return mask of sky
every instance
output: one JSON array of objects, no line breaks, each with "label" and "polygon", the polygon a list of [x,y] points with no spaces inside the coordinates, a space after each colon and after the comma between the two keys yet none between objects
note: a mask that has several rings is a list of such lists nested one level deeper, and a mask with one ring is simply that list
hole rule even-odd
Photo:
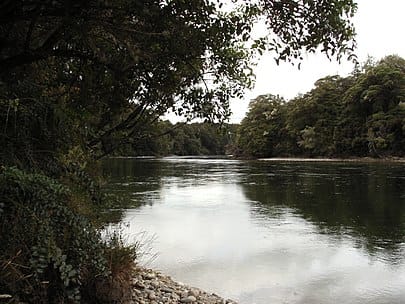
[{"label": "sky", "polygon": [[[270,93],[276,95],[280,95],[286,99],[290,99],[301,93],[306,93],[312,89],[316,80],[329,75],[336,75],[347,76],[352,70],[354,65],[343,60],[340,65],[336,62],[330,62],[323,53],[304,56],[300,70],[288,63],[281,63],[277,66],[271,54],[264,54],[255,69],[256,83],[254,90],[246,91],[244,99],[231,101],[231,109],[233,113],[230,119],[230,123],[239,123],[245,115],[250,101],[259,95]],[[353,20],[356,30],[357,49],[356,53],[360,62],[364,62],[369,55],[378,60],[388,55],[395,54],[405,58],[405,20],[404,16],[405,8],[405,0],[358,0],[358,10]]]}]

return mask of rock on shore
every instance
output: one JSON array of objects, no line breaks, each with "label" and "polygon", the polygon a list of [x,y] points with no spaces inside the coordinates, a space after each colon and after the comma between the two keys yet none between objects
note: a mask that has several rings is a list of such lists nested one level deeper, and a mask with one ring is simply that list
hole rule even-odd
[{"label": "rock on shore", "polygon": [[180,304],[184,303],[199,304],[235,304],[237,303],[231,300],[226,300],[213,293],[208,293],[197,288],[191,287],[178,282],[173,281],[170,276],[165,276],[159,272],[143,268],[138,268],[133,278],[133,284],[132,303],[141,304]]}]

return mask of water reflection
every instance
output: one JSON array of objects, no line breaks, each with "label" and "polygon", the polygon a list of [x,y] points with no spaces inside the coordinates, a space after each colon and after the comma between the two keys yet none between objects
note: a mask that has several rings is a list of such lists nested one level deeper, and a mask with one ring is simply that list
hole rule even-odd
[{"label": "water reflection", "polygon": [[241,184],[247,197],[255,203],[256,208],[252,211],[267,214],[273,210],[272,206],[288,206],[294,209],[297,214],[318,226],[320,233],[339,234],[351,234],[372,253],[379,250],[389,250],[393,253],[400,253],[393,258],[402,258],[401,248],[404,242],[405,220],[405,199],[403,195],[405,188],[405,173],[402,165],[372,164],[358,164],[354,166],[348,166],[342,163],[328,164],[323,163],[286,164],[269,164],[251,169],[256,175],[246,174],[246,180]]},{"label": "water reflection", "polygon": [[130,235],[145,230],[158,237],[154,245],[159,254],[153,265],[172,275],[177,279],[236,299],[244,303],[403,303],[405,299],[403,288],[405,284],[404,241],[404,215],[405,181],[403,166],[397,164],[293,163],[245,162],[226,160],[163,159],[159,160],[109,160],[104,169],[112,176],[108,191],[124,193],[130,202],[122,220],[131,224],[127,231]]}]

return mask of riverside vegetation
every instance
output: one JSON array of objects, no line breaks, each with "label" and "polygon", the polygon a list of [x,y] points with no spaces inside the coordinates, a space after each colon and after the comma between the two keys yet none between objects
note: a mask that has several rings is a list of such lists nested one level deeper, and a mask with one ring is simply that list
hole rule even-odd
[{"label": "riverside vegetation", "polygon": [[[154,124],[149,136],[135,146],[131,145],[124,146],[119,152],[120,155],[208,155],[231,154],[240,157],[336,157],[344,158],[359,157],[387,158],[388,157],[405,157],[405,59],[392,54],[376,62],[370,58],[367,62],[353,70],[348,77],[330,76],[318,80],[311,91],[286,101],[282,97],[270,94],[259,96],[251,101],[247,115],[240,124],[227,124],[219,125],[205,123],[183,124],[172,125],[169,121],[159,121]],[[165,134],[154,138],[153,134]]]},{"label": "riverside vegetation", "polygon": [[[227,11],[222,8],[226,1],[95,0],[85,1],[72,0],[38,1],[19,0],[0,2],[0,275],[0,293],[9,295],[8,302],[51,303],[101,303],[124,302],[125,295],[131,293],[137,253],[134,245],[125,245],[119,235],[102,238],[101,233],[104,223],[100,211],[112,205],[112,199],[100,190],[103,181],[97,161],[127,145],[135,146],[150,135],[150,126],[170,110],[190,120],[196,118],[219,123],[229,118],[229,99],[243,96],[243,90],[253,86],[252,62],[265,51],[273,52],[275,60],[297,62],[304,51],[313,52],[320,46],[327,56],[339,59],[346,56],[354,60],[355,34],[351,19],[357,9],[353,0],[272,1],[268,0],[236,1]],[[269,33],[259,38],[252,38],[252,29],[259,20],[265,21]],[[122,299],[112,298],[112,294],[120,294]]]},{"label": "riverside vegetation", "polygon": [[318,80],[312,90],[306,94],[300,95],[287,102],[282,98],[271,94],[259,96],[250,103],[249,111],[241,123],[236,140],[236,152],[241,155],[259,157],[290,156],[319,157],[405,157],[405,59],[394,55],[383,58],[378,62],[368,61],[360,68],[356,68],[348,77],[330,76]]}]

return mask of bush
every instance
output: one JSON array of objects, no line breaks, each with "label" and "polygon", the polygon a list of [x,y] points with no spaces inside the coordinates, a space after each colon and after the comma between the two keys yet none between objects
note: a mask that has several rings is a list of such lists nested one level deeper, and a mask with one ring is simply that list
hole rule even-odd
[{"label": "bush", "polygon": [[15,168],[3,167],[0,172],[0,270],[0,291],[8,293],[23,301],[38,303],[50,303],[79,302],[83,294],[88,294],[85,288],[91,285],[98,278],[107,277],[110,273],[105,254],[107,247],[99,235],[88,220],[74,212],[69,206],[72,196],[68,189],[56,181],[41,174],[30,174]]},{"label": "bush", "polygon": [[127,303],[131,301],[132,297],[132,280],[136,265],[135,260],[137,257],[137,244],[129,245],[125,243],[119,230],[114,230],[112,234],[106,234],[106,246],[105,255],[110,273],[108,277],[101,278],[95,282],[94,286],[87,290],[94,292],[93,297],[96,298],[98,303]]}]

